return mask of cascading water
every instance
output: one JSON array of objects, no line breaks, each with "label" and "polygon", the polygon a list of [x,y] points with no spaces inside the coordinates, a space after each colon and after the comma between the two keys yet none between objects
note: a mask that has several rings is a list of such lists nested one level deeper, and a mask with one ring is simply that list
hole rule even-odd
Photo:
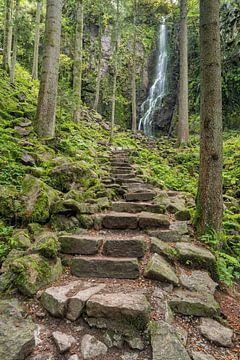
[{"label": "cascading water", "polygon": [[153,136],[154,129],[154,125],[153,121],[156,110],[160,109],[162,105],[162,101],[164,96],[165,96],[166,90],[167,65],[168,61],[167,48],[167,27],[164,18],[161,22],[159,30],[159,52],[158,59],[156,67],[156,74],[154,82],[150,90],[147,100],[143,103],[141,107],[142,117],[139,123],[139,130],[143,130],[145,134],[149,136]]}]

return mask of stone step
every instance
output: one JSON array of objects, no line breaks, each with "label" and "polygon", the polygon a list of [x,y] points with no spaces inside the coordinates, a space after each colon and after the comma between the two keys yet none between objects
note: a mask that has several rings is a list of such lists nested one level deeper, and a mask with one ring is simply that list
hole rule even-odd
[{"label": "stone step", "polygon": [[111,160],[110,162],[111,166],[120,167],[130,166],[129,165],[129,161],[124,159],[120,160]]},{"label": "stone step", "polygon": [[139,192],[127,193],[125,196],[126,201],[132,202],[133,201],[149,201],[153,200],[157,193],[148,191],[149,192]]},{"label": "stone step", "polygon": [[145,212],[133,214],[134,213],[116,212],[110,212],[103,215],[101,219],[103,228],[112,229],[136,229],[139,227],[140,229],[155,228],[168,228],[170,224],[167,216],[162,214],[157,214]]},{"label": "stone step", "polygon": [[74,235],[68,234],[70,235],[64,235],[59,237],[59,241],[61,245],[61,252],[65,254],[70,254],[89,255],[94,255],[98,253],[99,248],[103,242],[103,238],[99,237],[95,237],[86,235]]},{"label": "stone step", "polygon": [[93,257],[78,256],[65,259],[66,264],[69,266],[72,274],[79,277],[107,278],[128,279],[135,279],[139,277],[139,266],[137,258],[125,258],[103,257]]},{"label": "stone step", "polygon": [[111,173],[115,175],[128,174],[132,174],[132,168],[112,168]]},{"label": "stone step", "polygon": [[133,178],[125,179],[119,179],[119,178],[115,180],[118,182],[125,186],[126,186],[126,185],[131,183],[132,184],[136,184],[134,183],[138,184],[139,183],[139,179],[132,177]]},{"label": "stone step", "polygon": [[133,173],[128,174],[122,173],[117,173],[119,174],[114,174],[114,177],[117,179],[123,180],[127,179],[131,179],[134,175]]},{"label": "stone step", "polygon": [[135,257],[140,258],[144,256],[145,245],[144,236],[136,236],[136,237],[124,239],[108,239],[104,241],[103,247],[102,251],[104,256],[120,257]]},{"label": "stone step", "polygon": [[148,203],[141,202],[128,202],[121,201],[117,202],[113,202],[112,206],[111,210],[117,212],[125,212],[132,213],[147,212],[158,213],[162,213],[163,211],[160,205]]}]

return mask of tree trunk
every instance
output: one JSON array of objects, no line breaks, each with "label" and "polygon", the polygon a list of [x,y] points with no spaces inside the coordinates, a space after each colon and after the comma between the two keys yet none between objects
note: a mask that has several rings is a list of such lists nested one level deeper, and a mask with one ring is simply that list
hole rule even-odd
[{"label": "tree trunk", "polygon": [[102,33],[101,14],[101,8],[100,6],[99,15],[99,25],[98,44],[98,60],[97,73],[96,86],[95,99],[93,108],[97,111],[98,109],[99,100],[100,96],[101,76],[101,72],[102,56]]},{"label": "tree trunk", "polygon": [[37,80],[38,78],[38,74],[39,56],[39,50],[40,32],[41,15],[42,7],[42,0],[38,1],[37,2],[36,18],[35,25],[35,30],[34,49],[33,59],[32,78],[33,80]]},{"label": "tree trunk", "polygon": [[137,130],[137,117],[136,98],[136,35],[137,37],[136,30],[136,26],[137,6],[137,0],[134,0],[134,25],[133,44],[133,57],[132,76],[132,130],[135,134]]},{"label": "tree trunk", "polygon": [[37,129],[38,135],[42,138],[53,138],[55,134],[55,123],[56,111],[57,93],[58,83],[59,61],[60,51],[61,29],[61,20],[63,0],[47,0],[46,22],[44,55],[43,60],[39,94],[38,98],[37,119]]},{"label": "tree trunk", "polygon": [[180,145],[188,142],[189,136],[188,111],[188,36],[187,21],[187,17],[188,9],[187,0],[180,0],[180,35],[179,39],[180,55],[180,70],[179,93],[179,115],[178,132],[178,136],[177,145],[180,146]]},{"label": "tree trunk", "polygon": [[112,103],[112,107],[111,126],[110,139],[110,143],[112,143],[114,132],[115,120],[116,100],[117,85],[118,67],[118,53],[120,34],[119,17],[120,13],[119,12],[119,0],[117,0],[117,6],[115,22],[115,30],[114,28],[115,34],[115,42],[114,61],[114,69],[113,84]]},{"label": "tree trunk", "polygon": [[10,72],[11,64],[11,57],[12,41],[13,23],[12,25],[13,17],[13,13],[14,1],[12,0],[5,0],[5,18],[4,31],[3,52],[3,67],[8,73]]},{"label": "tree trunk", "polygon": [[83,0],[77,0],[76,17],[76,21],[77,21],[76,25],[75,44],[74,62],[73,71],[73,82],[74,104],[74,121],[78,122],[81,117],[81,108],[82,86],[82,60],[83,38],[83,28],[84,24],[83,13]]},{"label": "tree trunk", "polygon": [[16,62],[17,60],[17,51],[18,33],[18,26],[19,16],[20,4],[20,0],[16,0],[15,19],[14,23],[14,27],[13,46],[12,61],[11,65],[10,78],[11,83],[14,83],[15,81]]},{"label": "tree trunk", "polygon": [[198,230],[202,233],[210,229],[217,231],[221,230],[223,213],[222,178],[223,155],[222,124],[222,104],[221,81],[221,61],[220,40],[219,17],[219,0],[200,0],[200,40],[201,62],[201,130],[200,153],[200,170],[198,194],[197,219]]}]

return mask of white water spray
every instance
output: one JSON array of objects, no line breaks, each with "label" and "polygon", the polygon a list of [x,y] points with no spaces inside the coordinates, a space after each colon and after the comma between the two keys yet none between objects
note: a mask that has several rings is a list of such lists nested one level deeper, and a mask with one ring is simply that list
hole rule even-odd
[{"label": "white water spray", "polygon": [[156,74],[154,82],[150,90],[147,100],[143,103],[141,107],[142,117],[139,123],[139,130],[143,130],[145,135],[152,136],[154,131],[154,125],[153,121],[156,110],[160,109],[162,105],[163,97],[165,96],[166,90],[167,63],[168,62],[167,49],[167,27],[164,20],[160,23],[159,34],[159,52],[158,59],[156,67]]}]

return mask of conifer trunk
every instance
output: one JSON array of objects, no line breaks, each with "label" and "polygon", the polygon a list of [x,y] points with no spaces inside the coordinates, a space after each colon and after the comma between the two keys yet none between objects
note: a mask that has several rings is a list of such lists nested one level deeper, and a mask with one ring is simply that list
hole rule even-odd
[{"label": "conifer trunk", "polygon": [[83,0],[77,0],[76,17],[76,21],[75,46],[74,60],[73,73],[73,82],[74,104],[74,121],[80,121],[81,115],[81,109],[82,87],[82,60],[83,38],[83,26],[84,28]]},{"label": "conifer trunk", "polygon": [[134,25],[133,44],[133,57],[132,76],[132,130],[135,134],[137,130],[137,115],[136,96],[136,36],[137,36],[136,32],[136,28],[137,4],[137,0],[134,0]]},{"label": "conifer trunk", "polygon": [[3,52],[3,69],[4,69],[9,73],[10,73],[11,65],[11,58],[12,42],[13,22],[13,13],[14,1],[12,0],[5,0],[5,14],[4,31]]},{"label": "conifer trunk", "polygon": [[188,111],[188,36],[187,21],[188,7],[187,0],[180,0],[180,35],[179,39],[180,55],[180,70],[179,93],[179,115],[178,132],[178,136],[177,145],[180,146],[180,145],[188,142],[189,136]]},{"label": "conifer trunk", "polygon": [[58,81],[59,61],[60,51],[61,29],[61,20],[63,0],[47,0],[46,22],[45,35],[45,43],[43,60],[38,103],[36,124],[38,135],[42,138],[53,138],[55,134],[55,125],[56,109],[57,95]]},{"label": "conifer trunk", "polygon": [[221,61],[220,40],[219,17],[219,0],[200,0],[200,40],[201,62],[201,130],[200,153],[200,170],[198,194],[198,216],[197,220],[198,230],[202,233],[209,229],[217,231],[221,230],[223,213],[222,178],[223,155],[222,124],[222,104],[221,81]]},{"label": "conifer trunk", "polygon": [[15,76],[17,57],[17,51],[18,33],[18,24],[19,18],[20,4],[20,0],[16,0],[15,18],[14,22],[14,26],[13,43],[13,47],[12,58],[10,75],[10,79],[11,83],[14,83],[15,81]]},{"label": "conifer trunk", "polygon": [[117,5],[115,21],[115,30],[114,28],[115,35],[114,33],[115,38],[115,42],[114,59],[114,70],[113,83],[112,102],[112,108],[111,123],[110,142],[111,143],[112,143],[114,132],[115,121],[116,103],[117,82],[118,72],[118,52],[120,35],[119,32],[120,31],[119,24],[119,17],[120,13],[119,12],[119,0],[117,0]]},{"label": "conifer trunk", "polygon": [[35,30],[34,49],[33,59],[32,78],[33,80],[37,80],[38,79],[38,75],[39,57],[39,51],[40,33],[41,14],[42,8],[42,0],[38,1],[37,2],[36,17],[35,26]]}]

